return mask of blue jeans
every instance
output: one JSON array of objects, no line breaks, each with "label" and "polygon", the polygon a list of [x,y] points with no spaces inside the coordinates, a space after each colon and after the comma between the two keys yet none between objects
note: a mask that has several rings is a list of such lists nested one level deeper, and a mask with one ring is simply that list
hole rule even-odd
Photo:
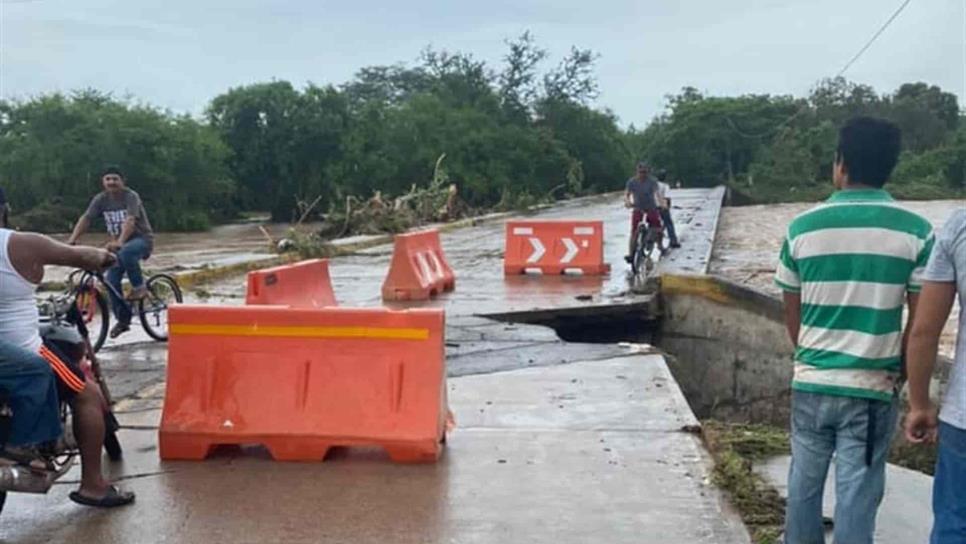
[{"label": "blue jeans", "polygon": [[836,504],[834,516],[834,542],[854,544],[872,544],[877,510],[884,493],[886,461],[897,418],[897,400],[887,402],[848,397],[809,393],[793,390],[792,403],[792,461],[789,475],[785,533],[785,544],[825,544],[822,511],[823,494],[829,465],[834,453],[836,476]]},{"label": "blue jeans", "polygon": [[677,244],[677,239],[676,232],[673,221],[670,209],[665,209],[661,208],[660,213],[661,217],[668,234],[669,239],[669,243],[673,245]]},{"label": "blue jeans", "polygon": [[934,524],[930,544],[966,544],[966,431],[940,421],[939,430],[939,444],[933,491]]},{"label": "blue jeans", "polygon": [[34,445],[55,440],[60,437],[62,431],[59,413],[56,378],[49,364],[39,355],[7,342],[0,341],[0,387],[6,389],[13,415],[10,435],[7,444],[14,446]]},{"label": "blue jeans", "polygon": [[[108,271],[106,279],[119,293],[123,293],[122,286],[122,278],[126,272],[133,289],[144,285],[144,281],[139,261],[146,259],[151,254],[152,244],[142,237],[136,237],[127,241],[117,253],[118,263]],[[112,305],[113,312],[119,324],[129,324],[132,318],[131,308],[126,302],[116,297],[113,293],[109,293]]]}]

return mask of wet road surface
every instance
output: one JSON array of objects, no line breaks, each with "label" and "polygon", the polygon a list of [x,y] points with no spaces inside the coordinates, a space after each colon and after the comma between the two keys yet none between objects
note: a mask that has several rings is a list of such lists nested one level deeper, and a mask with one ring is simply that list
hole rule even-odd
[{"label": "wet road surface", "polygon": [[[540,217],[605,220],[606,255],[614,270],[609,277],[526,277],[504,282],[502,271],[503,222],[446,232],[443,246],[457,275],[457,290],[425,305],[447,309],[447,360],[451,406],[458,421],[441,462],[433,465],[409,466],[391,464],[380,450],[339,450],[321,463],[279,463],[270,460],[261,448],[226,451],[204,462],[159,462],[156,436],[163,398],[164,345],[138,342],[108,347],[101,357],[116,398],[126,459],[110,470],[138,495],[137,505],[115,512],[90,510],[67,501],[66,494],[76,486],[77,468],[47,496],[10,495],[0,521],[0,538],[5,542],[450,542],[702,542],[727,544],[748,542],[747,532],[708,481],[709,462],[696,436],[683,430],[696,422],[662,357],[648,354],[646,347],[562,342],[551,330],[539,326],[499,323],[477,316],[492,313],[587,306],[648,300],[632,291],[621,256],[626,250],[628,213],[613,196],[571,203],[540,213]],[[706,266],[720,197],[706,190],[675,194],[676,216],[685,250],[662,265],[670,269],[700,272]],[[388,245],[331,261],[335,292],[342,305],[377,306],[390,251]],[[242,277],[207,286],[212,301],[241,304]]]}]

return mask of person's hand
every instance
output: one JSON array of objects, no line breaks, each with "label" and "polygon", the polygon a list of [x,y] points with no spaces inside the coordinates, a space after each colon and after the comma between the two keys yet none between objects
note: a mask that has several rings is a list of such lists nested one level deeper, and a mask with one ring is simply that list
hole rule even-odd
[{"label": "person's hand", "polygon": [[110,240],[105,245],[105,249],[111,252],[116,252],[120,250],[122,246],[117,240]]},{"label": "person's hand", "polygon": [[102,272],[114,266],[117,262],[117,258],[115,254],[107,249],[93,248],[83,248],[84,252],[84,267],[86,270]]},{"label": "person's hand", "polygon": [[911,408],[905,419],[905,436],[908,441],[915,444],[932,443],[936,441],[937,428],[938,424],[937,412],[934,406],[931,405],[923,409],[919,409]]}]

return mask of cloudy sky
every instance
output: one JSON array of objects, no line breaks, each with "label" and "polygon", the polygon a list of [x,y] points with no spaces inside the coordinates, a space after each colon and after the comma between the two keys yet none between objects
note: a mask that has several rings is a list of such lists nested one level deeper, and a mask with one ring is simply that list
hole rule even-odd
[{"label": "cloudy sky", "polygon": [[[0,0],[0,94],[7,99],[92,86],[174,110],[201,113],[210,98],[232,86],[276,78],[297,83],[343,83],[361,66],[413,61],[425,46],[464,51],[496,64],[505,51],[504,40],[530,30],[556,61],[572,44],[599,52],[600,105],[616,112],[624,124],[644,125],[664,107],[664,96],[688,84],[711,94],[773,93],[804,94],[821,78],[835,74],[895,10],[902,0],[383,0],[230,0]],[[914,0],[846,76],[889,92],[905,81],[924,80],[956,93],[966,105],[966,0]]]}]

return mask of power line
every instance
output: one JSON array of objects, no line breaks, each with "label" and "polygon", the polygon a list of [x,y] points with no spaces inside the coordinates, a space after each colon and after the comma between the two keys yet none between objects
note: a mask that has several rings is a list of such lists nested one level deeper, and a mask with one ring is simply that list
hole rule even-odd
[{"label": "power line", "polygon": [[[912,0],[905,0],[893,13],[889,18],[875,33],[855,55],[849,60],[835,76],[835,78],[842,77],[848,69],[852,67],[908,6]],[[774,128],[766,132],[756,135],[747,134],[741,131],[731,119],[730,117],[726,117],[727,122],[736,133],[743,137],[753,139],[763,138],[772,134],[785,127],[804,112],[808,107],[807,101],[800,109]],[[964,33],[966,33],[966,13],[964,13]],[[964,74],[964,87],[966,87],[966,74]],[[964,43],[964,54],[966,54],[966,43]],[[964,34],[964,41],[966,41],[966,34]]]},{"label": "power line", "polygon": [[913,0],[906,0],[879,29],[872,37],[845,65],[835,77],[840,77],[860,58],[879,37],[883,33],[911,2]]}]

